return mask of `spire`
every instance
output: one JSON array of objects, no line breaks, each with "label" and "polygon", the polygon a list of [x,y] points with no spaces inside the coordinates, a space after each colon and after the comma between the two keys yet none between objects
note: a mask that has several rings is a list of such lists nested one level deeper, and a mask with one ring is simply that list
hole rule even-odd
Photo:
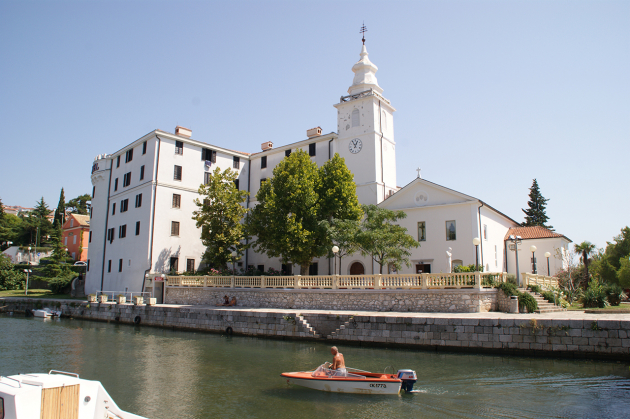
[{"label": "spire", "polygon": [[371,89],[381,94],[383,90],[378,84],[375,73],[378,71],[378,67],[376,66],[369,60],[367,50],[365,46],[365,33],[367,29],[364,24],[359,32],[363,35],[362,40],[363,44],[362,49],[360,54],[361,58],[352,68],[352,70],[355,74],[352,85],[348,90],[348,94],[354,94]]}]

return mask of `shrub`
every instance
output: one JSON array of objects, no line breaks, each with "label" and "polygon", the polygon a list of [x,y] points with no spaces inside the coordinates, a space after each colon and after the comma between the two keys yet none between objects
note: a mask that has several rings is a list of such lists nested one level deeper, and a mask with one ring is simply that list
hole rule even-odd
[{"label": "shrub", "polygon": [[48,280],[48,282],[50,289],[53,294],[62,294],[66,292],[66,288],[69,287],[72,280],[76,276],[72,275],[65,276],[61,276],[53,278]]},{"label": "shrub", "polygon": [[505,295],[509,297],[518,295],[519,293],[515,285],[509,282],[505,282],[498,285],[497,288],[503,291]]},{"label": "shrub", "polygon": [[589,286],[583,293],[579,300],[582,304],[584,308],[605,308],[608,304],[608,300],[606,291],[606,287],[602,286],[597,280],[592,280],[589,284]]},{"label": "shrub", "polygon": [[497,275],[493,275],[488,275],[482,278],[482,286],[489,287],[496,287],[498,283],[496,279],[497,277]]},{"label": "shrub", "polygon": [[552,303],[556,304],[556,295],[551,291],[543,291],[541,294],[544,299],[549,302]]},{"label": "shrub", "polygon": [[[475,264],[471,264],[469,265],[458,265],[453,267],[453,273],[457,273],[474,272],[476,271],[476,266]],[[479,265],[479,271],[483,273],[483,266]]]},{"label": "shrub", "polygon": [[26,274],[23,272],[17,270],[6,255],[0,254],[0,290],[9,290],[22,289],[25,283],[26,279]]},{"label": "shrub", "polygon": [[541,290],[540,286],[536,285],[529,285],[528,288],[533,292],[540,294],[542,294],[542,290]]},{"label": "shrub", "polygon": [[519,307],[521,308],[525,307],[529,313],[534,313],[538,308],[537,301],[528,293],[520,293],[519,291]]},{"label": "shrub", "polygon": [[512,284],[516,286],[518,285],[518,281],[517,280],[516,275],[512,274],[508,274],[507,277],[507,282]]},{"label": "shrub", "polygon": [[622,300],[626,298],[626,295],[622,287],[616,284],[605,286],[604,290],[607,296],[607,300],[611,306],[619,306]]}]

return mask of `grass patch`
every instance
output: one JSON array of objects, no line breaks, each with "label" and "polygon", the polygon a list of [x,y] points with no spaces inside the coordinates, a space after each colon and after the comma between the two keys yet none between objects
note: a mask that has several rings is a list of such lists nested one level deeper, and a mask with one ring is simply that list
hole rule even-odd
[{"label": "grass patch", "polygon": [[610,306],[603,308],[584,308],[581,303],[576,302],[566,308],[569,311],[582,311],[586,310],[593,311],[630,311],[630,304],[621,304],[618,306]]},{"label": "grass patch", "polygon": [[72,297],[68,294],[53,294],[51,290],[45,289],[28,289],[28,295],[25,295],[25,290],[21,290],[12,290],[0,291],[0,297],[11,297],[34,298],[59,299],[86,300],[86,297]]}]

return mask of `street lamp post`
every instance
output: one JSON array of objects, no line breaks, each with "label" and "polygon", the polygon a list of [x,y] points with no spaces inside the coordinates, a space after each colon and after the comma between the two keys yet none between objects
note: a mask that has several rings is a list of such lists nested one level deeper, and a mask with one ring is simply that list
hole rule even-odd
[{"label": "street lamp post", "polygon": [[515,247],[514,249],[515,253],[516,271],[516,275],[517,283],[521,284],[521,277],[520,279],[518,252],[518,244],[520,244],[522,239],[521,236],[517,236],[511,235],[509,237],[509,241],[513,243],[514,243]]},{"label": "street lamp post", "polygon": [[473,239],[473,245],[475,246],[476,260],[476,271],[479,272],[479,260],[478,247],[481,242],[479,238],[478,239],[477,237]]},{"label": "street lamp post", "polygon": [[532,274],[537,274],[536,265],[535,250],[536,252],[537,248],[535,245],[531,245],[533,246],[530,246],[530,250],[532,253],[532,260],[531,258],[532,266]]},{"label": "street lamp post", "polygon": [[[334,273],[337,274],[336,265],[336,260],[337,254],[339,251],[339,247],[335,245],[332,247],[332,251],[334,255]],[[340,267],[341,269],[341,266]]]},{"label": "street lamp post", "polygon": [[27,273],[27,277],[25,289],[25,295],[28,295],[28,288],[29,276],[31,272],[30,265],[31,267],[31,248],[29,245],[28,250],[28,269],[23,270]]},{"label": "street lamp post", "polygon": [[551,255],[550,252],[546,252],[544,255],[547,259],[548,276],[552,276],[550,274],[550,268],[549,259]]}]

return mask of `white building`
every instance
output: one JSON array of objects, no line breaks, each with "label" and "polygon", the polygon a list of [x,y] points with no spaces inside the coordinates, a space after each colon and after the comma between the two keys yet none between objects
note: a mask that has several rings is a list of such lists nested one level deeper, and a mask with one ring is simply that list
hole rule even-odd
[{"label": "white building", "polygon": [[[379,204],[385,208],[405,210],[407,217],[401,223],[422,245],[413,251],[412,266],[403,272],[448,272],[450,268],[445,252],[451,247],[452,264],[475,264],[475,248],[472,244],[473,237],[481,238],[479,263],[491,272],[507,270],[505,237],[508,230],[519,224],[480,200],[419,178],[401,189],[397,187],[393,108],[376,79],[377,67],[371,63],[364,44],[359,61],[351,68],[355,75],[348,92],[337,104],[337,133],[322,134],[319,128],[308,130],[306,139],[274,148],[270,141],[263,143],[261,152],[251,154],[235,151],[192,139],[190,130],[178,126],[173,134],[158,130],[151,132],[111,155],[99,155],[92,166],[93,199],[86,291],[141,291],[145,287],[145,274],[189,271],[199,269],[204,249],[192,215],[199,186],[214,167],[236,169],[239,174],[237,187],[250,192],[247,207],[256,205],[256,195],[262,181],[272,176],[273,168],[286,156],[298,149],[308,152],[319,166],[339,152],[354,175],[359,201],[364,204]],[[341,272],[356,274],[378,272],[376,265],[358,254],[342,259]],[[282,269],[280,261],[249,249],[239,267],[254,266],[261,270]],[[312,273],[331,274],[334,262],[326,257],[313,260]]]}]

